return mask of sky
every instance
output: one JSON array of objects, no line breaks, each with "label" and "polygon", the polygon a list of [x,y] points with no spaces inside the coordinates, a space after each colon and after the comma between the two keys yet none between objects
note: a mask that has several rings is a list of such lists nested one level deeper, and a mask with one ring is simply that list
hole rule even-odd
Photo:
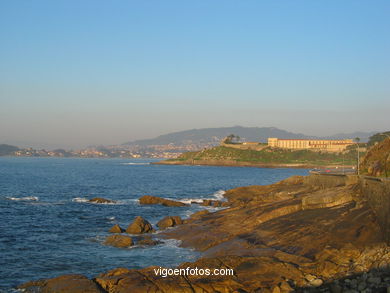
[{"label": "sky", "polygon": [[177,131],[195,128],[224,127],[236,125],[266,127],[270,126],[311,135],[329,135],[342,132],[390,130],[390,1],[306,0],[267,1],[235,0],[158,1],[150,0],[127,1],[73,0],[0,0],[0,142],[21,146],[78,148],[90,145],[111,145]]}]

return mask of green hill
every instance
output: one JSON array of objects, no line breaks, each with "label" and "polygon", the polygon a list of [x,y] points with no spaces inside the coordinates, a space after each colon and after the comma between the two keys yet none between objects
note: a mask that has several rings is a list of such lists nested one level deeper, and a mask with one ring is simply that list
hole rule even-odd
[{"label": "green hill", "polygon": [[176,159],[167,160],[162,162],[164,164],[180,164],[209,165],[236,165],[241,166],[262,165],[266,166],[283,165],[289,165],[293,166],[297,165],[306,166],[338,166],[347,165],[352,166],[356,165],[357,155],[356,150],[352,149],[344,153],[317,152],[308,150],[291,150],[266,147],[260,151],[254,150],[245,150],[223,146],[219,146],[197,152],[188,152],[181,155]]}]

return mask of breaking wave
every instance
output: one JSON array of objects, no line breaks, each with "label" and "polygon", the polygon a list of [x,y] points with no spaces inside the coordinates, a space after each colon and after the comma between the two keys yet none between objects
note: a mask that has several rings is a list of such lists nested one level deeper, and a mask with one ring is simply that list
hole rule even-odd
[{"label": "breaking wave", "polygon": [[[209,197],[203,198],[189,198],[179,199],[180,202],[188,204],[195,203],[199,203],[199,204],[203,202],[203,200],[216,200],[223,201],[227,200],[224,197],[225,191],[223,190],[218,190]],[[178,200],[176,199],[175,199],[173,200]]]},{"label": "breaking wave", "polygon": [[5,197],[9,200],[18,201],[38,201],[39,199],[38,197],[34,196],[28,196],[26,197],[19,197],[21,198],[15,197]]}]

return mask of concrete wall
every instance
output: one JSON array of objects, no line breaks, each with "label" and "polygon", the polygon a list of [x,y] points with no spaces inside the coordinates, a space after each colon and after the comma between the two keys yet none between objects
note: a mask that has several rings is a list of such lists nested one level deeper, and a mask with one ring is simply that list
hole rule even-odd
[{"label": "concrete wall", "polygon": [[386,241],[390,244],[390,180],[385,178],[352,175],[334,174],[311,174],[304,179],[304,183],[313,186],[323,188],[328,188],[348,185],[353,184],[357,184],[360,193],[357,197],[361,196],[363,200],[366,200],[376,215]]}]

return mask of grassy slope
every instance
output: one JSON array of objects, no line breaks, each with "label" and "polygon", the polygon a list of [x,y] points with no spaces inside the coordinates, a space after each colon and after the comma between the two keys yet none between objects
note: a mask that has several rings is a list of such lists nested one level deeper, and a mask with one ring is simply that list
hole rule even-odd
[{"label": "grassy slope", "polygon": [[[275,149],[267,148],[260,151],[236,149],[222,146],[212,148],[197,152],[188,152],[183,154],[176,159],[168,160],[169,161],[182,161],[211,160],[227,160],[241,162],[272,164],[302,164],[325,165],[336,164],[343,165],[343,155],[337,153],[315,152],[307,150],[294,150],[296,151],[281,149]],[[352,165],[356,164],[356,151],[350,151],[344,155],[344,165]]]}]

